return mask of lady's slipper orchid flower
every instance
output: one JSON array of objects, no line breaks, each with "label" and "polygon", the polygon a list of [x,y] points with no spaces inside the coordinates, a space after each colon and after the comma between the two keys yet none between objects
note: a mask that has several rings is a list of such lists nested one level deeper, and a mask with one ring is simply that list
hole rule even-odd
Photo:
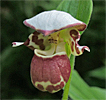
[{"label": "lady's slipper orchid flower", "polygon": [[31,72],[31,78],[33,85],[37,88],[42,91],[47,91],[51,93],[57,92],[58,91],[64,87],[68,80],[70,75],[71,69],[69,58],[71,54],[78,56],[82,54],[84,50],[90,51],[88,47],[86,46],[80,46],[79,47],[78,42],[80,38],[80,34],[79,31],[83,31],[86,27],[86,24],[74,18],[69,14],[65,12],[61,11],[51,10],[53,11],[46,11],[39,14],[29,19],[26,19],[24,22],[25,25],[32,28],[36,31],[30,35],[29,35],[28,39],[24,42],[13,42],[13,47],[15,47],[21,45],[25,45],[31,49],[34,50],[34,55],[31,62],[31,69],[30,74]]}]

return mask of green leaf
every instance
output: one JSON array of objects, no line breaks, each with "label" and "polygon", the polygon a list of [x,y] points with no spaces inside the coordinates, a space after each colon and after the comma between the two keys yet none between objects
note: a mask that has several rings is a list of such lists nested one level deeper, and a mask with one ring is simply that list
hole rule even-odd
[{"label": "green leaf", "polygon": [[96,87],[92,87],[88,86],[86,82],[84,82],[84,81],[77,72],[78,71],[73,70],[71,84],[70,85],[69,96],[74,100],[80,100],[87,99],[85,100],[90,99],[88,100],[92,99],[97,100],[101,100],[104,99],[102,100],[106,99],[105,95],[106,93],[105,89],[103,89]]},{"label": "green leaf", "polygon": [[65,12],[69,13],[75,18],[79,20],[80,20],[88,25],[91,15],[93,7],[92,0],[63,0],[57,8],[57,10],[65,11]]},{"label": "green leaf", "polygon": [[94,77],[102,79],[106,79],[106,74],[105,76],[106,68],[106,67],[103,67],[96,69],[89,72],[88,74],[90,77]]}]

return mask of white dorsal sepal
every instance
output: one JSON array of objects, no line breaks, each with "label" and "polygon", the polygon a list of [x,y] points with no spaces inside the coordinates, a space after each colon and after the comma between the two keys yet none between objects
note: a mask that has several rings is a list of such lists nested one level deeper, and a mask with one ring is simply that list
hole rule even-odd
[{"label": "white dorsal sepal", "polygon": [[56,31],[57,31],[71,27],[74,27],[80,31],[81,31],[85,30],[86,26],[86,24],[79,20],[78,20],[68,13],[61,11],[53,10],[51,11],[46,11],[39,14],[29,19],[26,19],[23,23],[27,26],[33,29],[38,31],[38,32],[42,33],[46,36],[50,34],[55,32]]}]

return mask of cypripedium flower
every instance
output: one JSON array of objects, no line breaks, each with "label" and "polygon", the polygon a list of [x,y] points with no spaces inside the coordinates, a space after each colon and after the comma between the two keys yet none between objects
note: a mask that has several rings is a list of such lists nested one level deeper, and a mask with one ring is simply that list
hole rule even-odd
[{"label": "cypripedium flower", "polygon": [[35,30],[35,32],[31,34],[25,42],[13,42],[13,47],[15,47],[21,45],[25,45],[31,49],[34,50],[34,55],[31,62],[31,72],[30,70],[31,76],[31,80],[34,86],[40,90],[43,91],[47,91],[51,93],[57,92],[58,91],[64,87],[68,80],[70,75],[71,69],[69,58],[71,54],[78,56],[82,54],[84,50],[90,51],[88,47],[86,46],[82,46],[78,45],[78,41],[80,40],[80,35],[79,31],[81,31],[85,30],[86,26],[86,24],[74,18],[69,14],[65,12],[61,11],[51,10],[53,11],[46,11],[39,14],[29,19],[26,19],[24,22],[25,25]]}]

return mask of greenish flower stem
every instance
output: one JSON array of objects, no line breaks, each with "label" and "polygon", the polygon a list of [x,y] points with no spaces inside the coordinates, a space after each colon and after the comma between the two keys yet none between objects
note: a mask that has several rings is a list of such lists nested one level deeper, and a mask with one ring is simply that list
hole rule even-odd
[{"label": "greenish flower stem", "polygon": [[69,79],[65,86],[63,96],[62,100],[68,100],[68,96],[70,85],[72,76],[72,72],[74,68],[75,56],[73,55],[71,55],[70,59],[71,71]]}]

